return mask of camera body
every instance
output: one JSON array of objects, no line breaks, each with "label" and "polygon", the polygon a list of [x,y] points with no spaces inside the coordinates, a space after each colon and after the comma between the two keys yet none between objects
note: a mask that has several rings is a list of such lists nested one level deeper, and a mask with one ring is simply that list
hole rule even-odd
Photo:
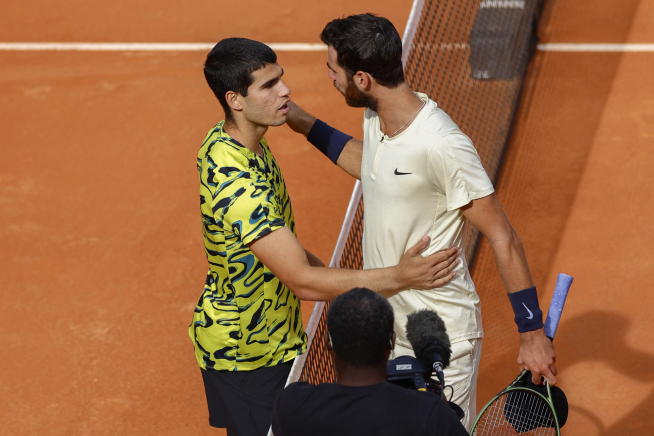
[{"label": "camera body", "polygon": [[[425,391],[432,390],[428,388],[429,382],[432,373],[431,369],[427,370],[421,361],[411,356],[400,356],[387,362],[387,381],[396,385],[415,390]],[[440,395],[440,391],[438,390],[435,392]]]},{"label": "camera body", "polygon": [[[426,369],[425,365],[419,360],[411,356],[400,356],[387,362],[387,381],[402,387],[415,390],[428,392],[430,391],[442,397],[442,388],[440,383],[432,379],[433,369]],[[448,406],[455,412],[459,419],[463,419],[464,415],[464,411],[455,403],[447,401]]]}]

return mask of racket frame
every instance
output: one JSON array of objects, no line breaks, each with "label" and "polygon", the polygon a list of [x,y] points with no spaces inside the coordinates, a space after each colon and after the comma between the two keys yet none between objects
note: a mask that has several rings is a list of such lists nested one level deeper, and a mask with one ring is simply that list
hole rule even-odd
[{"label": "racket frame", "polygon": [[477,426],[484,413],[495,401],[503,395],[513,391],[526,391],[541,398],[550,408],[554,417],[556,435],[560,436],[560,430],[558,418],[554,406],[549,383],[545,380],[545,384],[547,389],[547,397],[536,391],[522,386],[517,387],[515,386],[525,374],[528,370],[523,370],[523,372],[511,383],[503,390],[490,400],[484,407],[478,415],[470,431],[470,435],[473,436]]}]

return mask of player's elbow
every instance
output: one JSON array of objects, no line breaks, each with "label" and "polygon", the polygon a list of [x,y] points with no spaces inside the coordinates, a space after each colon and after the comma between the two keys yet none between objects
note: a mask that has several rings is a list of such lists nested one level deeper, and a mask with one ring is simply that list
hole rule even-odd
[{"label": "player's elbow", "polygon": [[292,286],[294,287],[289,286],[289,288],[298,299],[305,301],[325,301],[325,297],[321,296],[321,294],[311,287],[307,286]]},{"label": "player's elbow", "polygon": [[309,289],[305,287],[292,284],[290,285],[286,285],[297,298],[301,300],[311,300],[310,295],[310,291]]},{"label": "player's elbow", "polygon": [[301,300],[312,300],[313,292],[310,285],[311,283],[310,275],[305,270],[311,267],[300,267],[295,273],[280,279],[285,286],[290,289],[293,294]]},{"label": "player's elbow", "polygon": [[522,242],[516,231],[510,225],[504,229],[491,235],[486,235],[495,252],[503,252],[516,250],[523,251],[523,246]]},{"label": "player's elbow", "polygon": [[510,232],[509,242],[508,242],[511,246],[512,247],[521,251],[523,250],[523,244],[519,236],[515,230],[511,227]]}]

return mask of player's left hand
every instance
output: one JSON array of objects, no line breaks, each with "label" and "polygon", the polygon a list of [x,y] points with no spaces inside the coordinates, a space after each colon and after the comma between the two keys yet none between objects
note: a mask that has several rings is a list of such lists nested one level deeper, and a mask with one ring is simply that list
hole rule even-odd
[{"label": "player's left hand", "polygon": [[555,364],[556,358],[555,352],[551,340],[545,336],[543,328],[528,332],[520,333],[520,340],[521,344],[517,362],[521,370],[526,369],[532,373],[532,382],[537,385],[542,384],[542,377],[545,377],[551,386],[557,384],[557,369]]}]

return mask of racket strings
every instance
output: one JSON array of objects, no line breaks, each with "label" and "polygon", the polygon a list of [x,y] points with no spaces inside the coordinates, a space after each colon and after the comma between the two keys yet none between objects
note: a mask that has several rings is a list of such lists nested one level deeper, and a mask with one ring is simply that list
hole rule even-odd
[{"label": "racket strings", "polygon": [[553,427],[554,423],[554,417],[548,405],[539,397],[525,391],[514,391],[507,394],[507,397],[511,396],[515,397],[512,402],[507,402],[505,410],[506,419],[511,422],[518,432],[525,432],[531,429],[543,427]]},{"label": "racket strings", "polygon": [[537,436],[557,436],[555,419],[551,407],[538,396],[528,391],[516,390],[504,394],[499,397],[484,411],[475,428],[474,435],[481,436],[503,436],[514,435]]}]

